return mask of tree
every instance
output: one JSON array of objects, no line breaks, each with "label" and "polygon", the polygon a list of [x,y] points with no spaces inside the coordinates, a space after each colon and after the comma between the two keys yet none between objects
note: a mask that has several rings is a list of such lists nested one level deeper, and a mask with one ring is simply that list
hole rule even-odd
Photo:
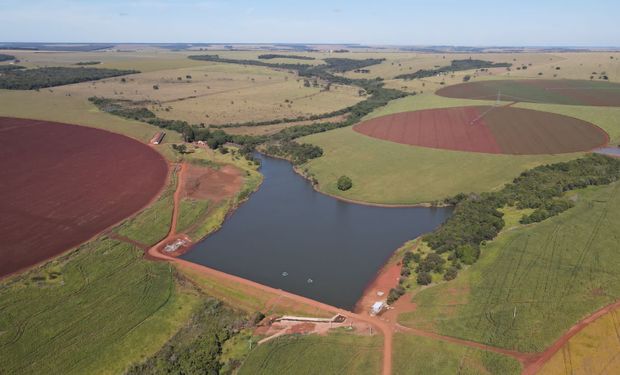
[{"label": "tree", "polygon": [[457,268],[453,266],[448,269],[444,275],[444,280],[449,281],[455,279],[458,273],[458,272]]},{"label": "tree", "polygon": [[463,78],[463,82],[468,82],[471,78],[471,76],[469,75],[465,75]]},{"label": "tree", "polygon": [[430,274],[426,272],[419,272],[416,280],[419,285],[427,285],[431,283],[432,282],[432,278]]},{"label": "tree", "polygon": [[456,250],[456,255],[464,264],[470,265],[476,262],[480,254],[479,248],[470,244],[464,244],[466,245],[459,246]]},{"label": "tree", "polygon": [[185,144],[177,145],[178,144],[173,144],[172,147],[175,151],[181,154],[183,154],[187,153],[187,148]]},{"label": "tree", "polygon": [[347,176],[344,175],[340,176],[337,182],[337,186],[339,190],[344,191],[349,190],[352,186],[352,180]]}]

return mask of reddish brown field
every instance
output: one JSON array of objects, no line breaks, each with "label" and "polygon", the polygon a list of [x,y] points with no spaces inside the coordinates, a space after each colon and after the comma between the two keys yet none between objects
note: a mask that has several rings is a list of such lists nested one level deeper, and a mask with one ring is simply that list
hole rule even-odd
[{"label": "reddish brown field", "polygon": [[139,142],[121,135],[86,127],[41,121],[0,117],[0,239],[0,277],[36,264],[80,244],[103,230],[129,216],[147,205],[163,188],[168,171],[167,164],[160,154]]},{"label": "reddish brown field", "polygon": [[182,197],[205,200],[209,200],[213,202],[218,202],[234,196],[240,189],[243,183],[243,178],[240,170],[230,165],[224,166],[218,169],[193,165],[189,164],[186,169],[185,178],[183,185]]},{"label": "reddish brown field", "polygon": [[587,151],[606,145],[609,140],[608,135],[601,129],[589,123],[575,118],[544,112],[511,107],[499,107],[479,106],[436,109],[399,113],[372,119],[354,126],[354,131],[376,138],[404,144],[442,149],[498,154],[528,155],[535,154],[554,154]]}]

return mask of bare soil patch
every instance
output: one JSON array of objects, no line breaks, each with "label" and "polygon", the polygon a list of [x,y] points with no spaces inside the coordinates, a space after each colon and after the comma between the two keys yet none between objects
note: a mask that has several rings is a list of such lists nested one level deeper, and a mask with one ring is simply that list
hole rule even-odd
[{"label": "bare soil patch", "polygon": [[606,145],[609,140],[608,134],[596,126],[582,120],[567,116],[509,106],[498,107],[484,106],[473,106],[425,110],[400,113],[380,117],[363,122],[353,127],[354,131],[376,138],[403,144],[450,150],[498,154],[526,155],[545,154],[556,154],[587,151]]},{"label": "bare soil patch", "polygon": [[116,134],[101,130],[73,125],[33,120],[0,117],[0,220],[0,257],[0,277],[38,263],[63,252],[83,242],[141,209],[151,201],[163,188],[168,170],[167,164],[159,153],[138,141]]},{"label": "bare soil patch", "polygon": [[218,169],[208,167],[204,167],[188,164],[185,173],[184,182],[182,186],[181,198],[187,198],[213,201],[218,202],[231,197],[238,193],[243,183],[243,179],[242,172],[233,166],[229,165],[224,166]]}]

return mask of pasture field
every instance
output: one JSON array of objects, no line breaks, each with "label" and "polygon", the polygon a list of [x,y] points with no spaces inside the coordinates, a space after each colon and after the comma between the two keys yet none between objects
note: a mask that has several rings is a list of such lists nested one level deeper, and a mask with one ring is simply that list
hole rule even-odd
[{"label": "pasture field", "polygon": [[143,72],[190,67],[202,65],[198,62],[185,58],[192,53],[182,52],[174,52],[166,50],[151,48],[142,48],[138,50],[112,51],[72,52],[70,53],[62,52],[14,50],[9,52],[20,60],[19,65],[31,68],[54,66],[76,67],[76,64],[82,62],[100,62],[100,64],[88,66],[115,69],[135,69]]},{"label": "pasture field", "polygon": [[393,375],[422,374],[451,375],[456,374],[478,374],[485,373],[492,374],[515,375],[520,374],[521,366],[517,360],[503,355],[424,337],[400,333],[395,333],[394,340]]},{"label": "pasture field", "polygon": [[328,92],[323,82],[306,87],[302,78],[288,72],[262,67],[204,62],[197,67],[158,71],[65,86],[59,89],[65,93],[84,97],[95,96],[116,99],[124,99],[148,103],[147,107],[159,117],[169,119],[184,120],[191,123],[220,124],[270,120],[327,113],[350,106],[364,99],[358,93],[358,88],[341,85],[331,85]]},{"label": "pasture field", "polygon": [[381,370],[381,354],[382,345],[380,336],[363,336],[341,332],[327,334],[327,336],[309,335],[304,336],[296,335],[281,337],[260,345],[251,351],[239,371],[239,375],[250,374],[318,374],[378,374]]},{"label": "pasture field", "polygon": [[590,313],[619,299],[620,277],[616,271],[620,265],[620,256],[617,251],[617,229],[620,224],[620,184],[614,184],[574,191],[569,194],[576,206],[557,216],[533,225],[518,225],[504,231],[494,240],[482,247],[482,256],[478,262],[464,271],[454,280],[419,292],[414,298],[417,308],[415,312],[403,314],[398,318],[402,324],[431,330],[447,335],[475,341],[495,346],[527,352],[540,352],[561,336],[571,326]]},{"label": "pasture field", "polygon": [[[525,53],[453,54],[419,54],[411,56],[407,54],[393,54],[382,64],[370,67],[371,74],[363,74],[348,72],[348,76],[363,76],[370,77],[379,76],[386,79],[386,87],[404,90],[429,93],[448,86],[462,83],[465,76],[470,76],[472,82],[486,80],[515,78],[560,79],[573,79],[590,80],[591,75],[595,81],[605,74],[611,82],[620,82],[620,53],[597,52],[569,53]],[[449,65],[451,60],[458,59],[466,59],[470,56],[474,59],[488,60],[494,62],[506,62],[514,64],[509,71],[505,68],[491,68],[486,71],[460,71],[444,75],[413,80],[394,79],[398,74],[412,73],[420,69],[430,69],[441,66]],[[524,65],[528,69],[521,69]]]},{"label": "pasture field", "polygon": [[14,373],[27,374],[55,373],[60,374],[123,373],[128,365],[156,352],[187,319],[198,302],[197,295],[186,291],[174,281],[174,269],[168,264],[144,261],[142,252],[129,245],[104,238],[100,238],[46,264],[18,276],[3,281],[0,285],[0,304],[3,310],[0,319],[0,368],[8,374]]},{"label": "pasture field", "polygon": [[540,370],[539,375],[549,375],[561,373],[578,375],[599,374],[615,374],[620,373],[620,311],[616,309],[595,321],[569,340]]}]

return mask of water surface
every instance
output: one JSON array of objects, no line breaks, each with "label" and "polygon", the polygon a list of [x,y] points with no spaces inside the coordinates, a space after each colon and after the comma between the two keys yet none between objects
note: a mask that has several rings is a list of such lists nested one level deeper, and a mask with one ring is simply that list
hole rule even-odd
[{"label": "water surface", "polygon": [[405,242],[435,228],[450,216],[452,208],[395,208],[375,207],[348,203],[316,192],[307,181],[295,173],[287,161],[261,156],[262,165],[261,171],[264,176],[264,182],[256,193],[225,221],[221,229],[195,245],[183,258],[222,271],[345,309],[352,309],[364,289],[395,250]]}]

